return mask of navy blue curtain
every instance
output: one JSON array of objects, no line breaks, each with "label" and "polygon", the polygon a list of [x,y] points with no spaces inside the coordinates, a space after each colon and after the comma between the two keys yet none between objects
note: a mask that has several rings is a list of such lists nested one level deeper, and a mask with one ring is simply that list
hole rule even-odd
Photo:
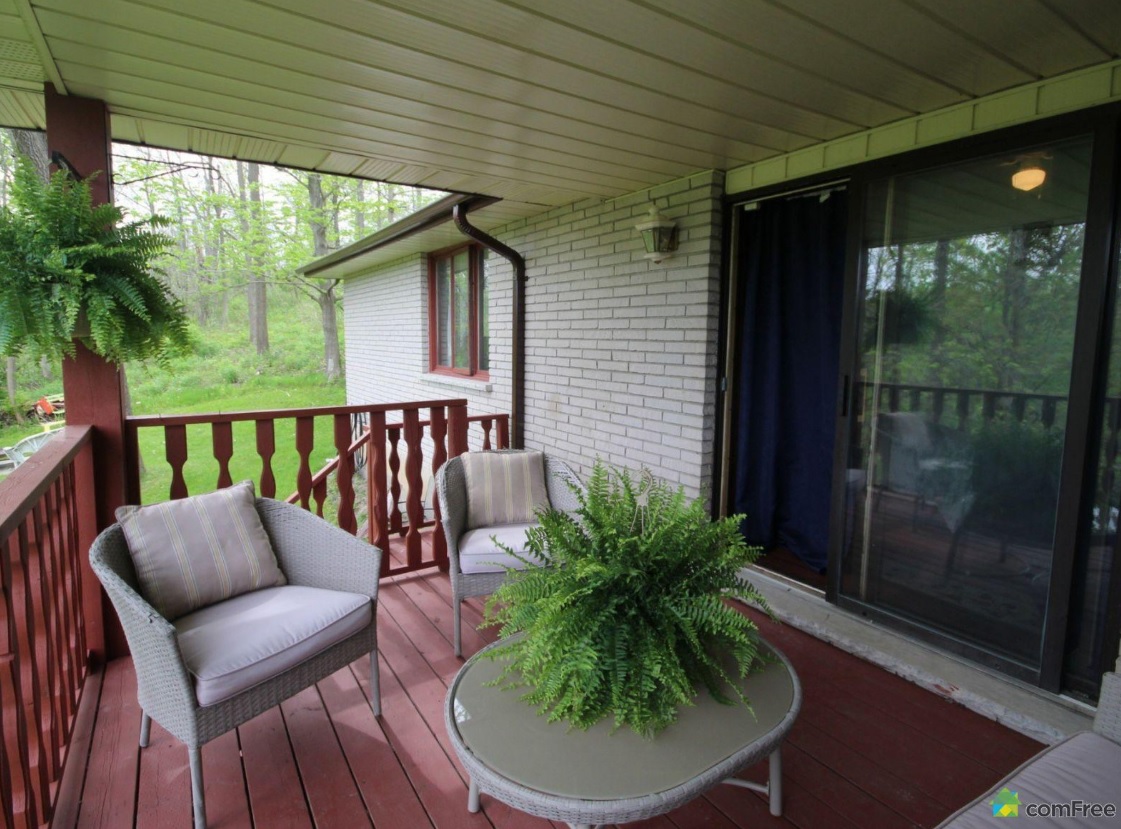
[{"label": "navy blue curtain", "polygon": [[807,564],[823,572],[827,560],[837,381],[842,307],[847,207],[846,192],[835,191],[822,201],[817,195],[765,201],[741,215],[738,284],[738,346],[733,453],[733,511],[747,515],[742,530],[749,543],[770,547],[785,546]]}]

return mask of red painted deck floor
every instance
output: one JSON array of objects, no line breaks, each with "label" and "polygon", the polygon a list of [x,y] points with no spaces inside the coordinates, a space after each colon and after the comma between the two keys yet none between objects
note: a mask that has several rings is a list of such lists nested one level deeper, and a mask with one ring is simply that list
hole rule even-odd
[{"label": "red painted deck floor", "polygon": [[[484,813],[472,816],[466,811],[467,783],[444,733],[442,706],[447,685],[462,663],[452,655],[450,640],[450,592],[447,577],[433,572],[384,581],[379,611],[384,717],[376,721],[365,699],[369,665],[364,659],[206,746],[203,752],[209,823],[214,829],[291,827],[409,829],[417,827],[526,829],[551,825],[483,796]],[[642,825],[661,828],[801,827],[805,829],[875,829],[934,825],[964,803],[977,796],[1041,747],[1032,741],[801,632],[760,619],[765,636],[788,654],[804,687],[804,708],[784,748],[785,816],[772,819],[760,794],[722,785],[687,806]],[[139,718],[131,661],[110,662],[105,673],[79,811],[80,827],[191,827],[189,775],[185,748],[154,724],[149,749],[137,748]],[[471,654],[494,634],[469,630],[480,618],[481,603],[473,600],[466,609],[465,652]],[[746,771],[744,776],[763,781],[765,764]]]}]

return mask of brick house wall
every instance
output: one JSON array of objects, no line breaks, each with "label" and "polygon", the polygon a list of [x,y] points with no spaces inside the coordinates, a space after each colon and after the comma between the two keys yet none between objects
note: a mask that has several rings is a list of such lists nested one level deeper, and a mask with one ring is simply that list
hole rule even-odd
[{"label": "brick house wall", "polygon": [[[555,452],[585,475],[596,458],[635,470],[644,466],[695,495],[711,489],[715,430],[722,218],[723,173],[707,172],[610,201],[588,200],[505,226],[492,234],[521,253],[527,261],[525,445]],[[344,292],[348,402],[356,403],[458,396],[468,397],[470,414],[509,410],[511,267],[492,253],[488,259],[492,340],[489,392],[476,381],[427,377],[427,274],[424,257],[411,257],[347,281]],[[678,224],[680,250],[659,265],[646,259],[635,225],[645,217],[651,198]]]}]

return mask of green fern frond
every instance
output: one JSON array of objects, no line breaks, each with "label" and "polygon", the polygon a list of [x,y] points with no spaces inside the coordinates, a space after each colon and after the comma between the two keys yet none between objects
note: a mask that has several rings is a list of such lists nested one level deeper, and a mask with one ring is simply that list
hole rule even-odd
[{"label": "green fern frond", "polygon": [[580,505],[573,514],[552,510],[541,513],[539,525],[529,531],[524,564],[547,560],[551,566],[508,569],[505,583],[486,603],[487,623],[498,627],[504,644],[489,654],[506,662],[497,684],[527,688],[523,698],[551,720],[585,729],[606,717],[647,737],[675,721],[679,707],[691,704],[700,688],[722,701],[746,703],[737,680],[762,662],[754,623],[725,602],[731,596],[761,604],[761,598],[740,573],[759,553],[746,545],[739,531],[741,515],[712,522],[703,504],[645,473],[637,480],[597,462],[583,490],[575,489]]},{"label": "green fern frond", "polygon": [[44,183],[28,158],[18,158],[8,205],[0,210],[0,308],[5,316],[0,322],[0,354],[14,354],[27,351],[54,357],[73,353],[74,328],[83,310],[88,317],[91,331],[86,344],[111,361],[154,359],[166,363],[170,357],[194,348],[184,307],[160,279],[152,261],[172,245],[172,239],[157,230],[169,223],[160,217],[125,223],[121,210],[113,204],[93,205],[88,181],[76,181],[60,170]]}]

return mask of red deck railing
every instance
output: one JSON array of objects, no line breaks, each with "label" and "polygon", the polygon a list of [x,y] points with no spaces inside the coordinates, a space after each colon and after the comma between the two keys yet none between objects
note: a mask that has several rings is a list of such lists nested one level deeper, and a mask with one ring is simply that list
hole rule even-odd
[{"label": "red deck railing", "polygon": [[9,476],[0,492],[0,586],[0,790],[3,794],[0,812],[5,827],[38,827],[51,821],[90,662],[89,651],[102,649],[98,587],[83,559],[93,535],[93,489],[90,427],[66,427]]},{"label": "red deck railing", "polygon": [[[361,532],[373,544],[387,551],[391,531],[403,536],[406,563],[394,565],[388,555],[382,558],[383,576],[447,565],[446,548],[437,504],[425,507],[425,464],[432,475],[446,460],[467,450],[470,443],[484,449],[508,447],[508,414],[468,416],[466,399],[389,404],[167,416],[139,416],[126,419],[129,503],[141,503],[139,435],[141,429],[162,428],[166,460],[172,471],[168,498],[185,498],[189,493],[183,470],[188,460],[187,426],[210,425],[210,445],[204,454],[217,460],[216,489],[232,484],[230,465],[235,452],[233,424],[252,421],[255,431],[255,452],[261,462],[257,489],[265,498],[294,487],[287,500],[323,516],[332,495],[338,501],[333,515],[326,516],[353,535]],[[280,421],[294,421],[294,445],[279,450],[294,452],[299,460],[294,482],[277,482],[273,467]],[[331,418],[334,457],[315,472],[310,461],[315,447],[315,419],[322,417]],[[354,475],[364,468],[366,483],[365,521],[360,526]],[[424,559],[420,530],[433,526],[432,558]],[[471,425],[477,425],[481,434],[469,436]]]}]

